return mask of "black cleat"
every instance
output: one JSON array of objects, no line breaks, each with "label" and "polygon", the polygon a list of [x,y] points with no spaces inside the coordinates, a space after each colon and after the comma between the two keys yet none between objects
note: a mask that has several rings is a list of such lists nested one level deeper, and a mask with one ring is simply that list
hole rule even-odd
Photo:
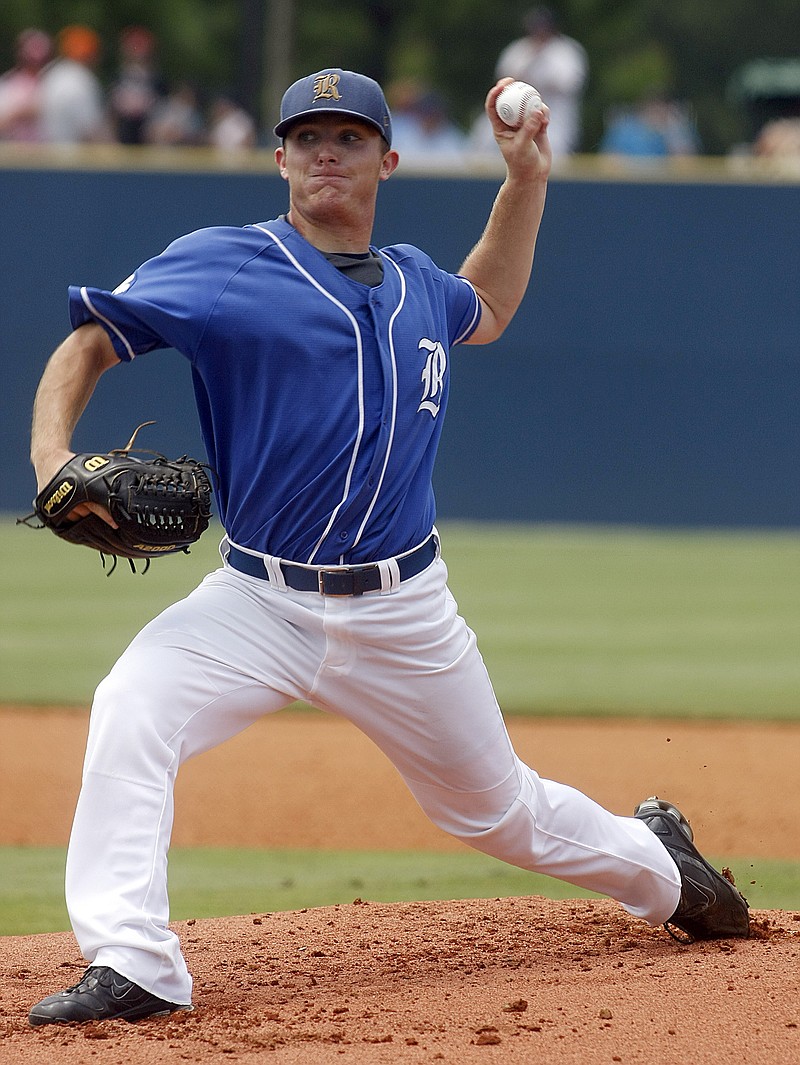
[{"label": "black cleat", "polygon": [[[672,803],[652,797],[637,805],[633,815],[642,820],[661,841],[678,867],[681,878],[681,895],[677,909],[665,926],[668,932],[680,942],[690,943],[698,939],[745,937],[749,936],[749,914],[746,900],[735,887],[732,880],[717,872],[701,855],[693,843],[693,834],[687,820]],[[675,934],[673,926],[683,932],[683,937]]]},{"label": "black cleat", "polygon": [[177,1011],[187,1011],[192,1009],[191,1005],[176,1004],[162,1000],[119,974],[110,967],[88,967],[79,983],[73,987],[45,998],[31,1009],[29,1016],[29,1025],[38,1026],[54,1023],[64,1024],[115,1019],[134,1021],[151,1016],[162,1016]]}]

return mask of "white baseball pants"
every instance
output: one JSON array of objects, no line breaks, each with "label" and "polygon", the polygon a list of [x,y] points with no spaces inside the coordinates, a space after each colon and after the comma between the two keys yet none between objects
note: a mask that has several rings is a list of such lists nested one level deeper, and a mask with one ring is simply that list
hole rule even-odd
[{"label": "white baseball pants", "polygon": [[640,820],[611,814],[575,789],[542,779],[515,756],[474,636],[460,616],[446,584],[447,569],[441,559],[391,593],[342,598],[282,590],[226,567],[211,573],[195,591],[143,628],[98,688],[92,712],[83,780],[68,853],[66,886],[69,912],[82,955],[93,965],[108,965],[163,999],[180,1004],[191,1001],[191,979],[176,936],[168,927],[167,856],[173,819],[173,786],[181,762],[234,736],[260,717],[300,699],[349,719],[387,754],[432,822],[469,845],[505,861],[615,898],[630,913],[656,925],[672,916],[680,895],[680,874],[664,847]]}]

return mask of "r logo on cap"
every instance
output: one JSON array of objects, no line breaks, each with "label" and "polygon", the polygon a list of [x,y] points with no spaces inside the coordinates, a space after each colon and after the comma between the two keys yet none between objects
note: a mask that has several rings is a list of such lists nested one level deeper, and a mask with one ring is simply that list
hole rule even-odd
[{"label": "r logo on cap", "polygon": [[313,100],[327,99],[340,100],[340,94],[337,87],[340,79],[340,75],[336,73],[321,74],[314,80],[313,87]]},{"label": "r logo on cap", "polygon": [[321,114],[331,113],[361,119],[377,129],[385,139],[387,146],[391,145],[391,117],[382,89],[378,83],[368,76],[334,67],[321,70],[296,81],[284,93],[280,108],[280,120],[274,128],[274,134],[282,139],[296,122],[315,118]]}]

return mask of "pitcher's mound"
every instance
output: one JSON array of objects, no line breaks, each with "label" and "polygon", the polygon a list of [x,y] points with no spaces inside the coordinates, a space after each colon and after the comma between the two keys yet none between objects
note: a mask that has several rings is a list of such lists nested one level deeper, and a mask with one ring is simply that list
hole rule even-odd
[{"label": "pitcher's mound", "polygon": [[605,1065],[612,1063],[795,1065],[800,1059],[800,1001],[797,994],[800,914],[773,911],[753,913],[753,938],[679,946],[661,929],[651,929],[605,900],[555,902],[532,898],[385,905],[357,899],[350,904],[302,911],[182,922],[175,925],[195,980],[195,1011],[147,1021],[30,1028],[25,1017],[31,1003],[78,980],[84,967],[71,933],[0,939],[0,1062],[83,1065],[89,1062],[152,1065],[166,1061],[295,1063],[299,1065],[448,1062],[458,1065],[536,1062]]}]

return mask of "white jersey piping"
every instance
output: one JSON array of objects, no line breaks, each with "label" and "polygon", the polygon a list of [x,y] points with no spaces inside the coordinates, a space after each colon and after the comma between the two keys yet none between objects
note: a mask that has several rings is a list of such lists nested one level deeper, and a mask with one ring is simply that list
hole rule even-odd
[{"label": "white jersey piping", "polygon": [[358,382],[358,431],[345,481],[344,491],[341,499],[332,512],[328,524],[309,555],[307,564],[312,564],[315,556],[334,524],[342,507],[346,501],[349,494],[353,473],[363,437],[365,420],[364,404],[363,357],[363,345],[359,325],[352,312],[321,285],[300,263],[281,240],[269,230],[256,223],[254,226],[269,237],[304,278],[326,298],[345,314],[353,329],[357,348]]},{"label": "white jersey piping", "polygon": [[481,307],[480,300],[474,287],[470,281],[463,277],[457,278],[468,286],[472,290],[475,300],[475,309],[472,317],[469,323],[459,336],[454,340],[453,345],[460,343],[465,337],[467,337],[474,326],[477,318],[479,316]]},{"label": "white jersey piping", "polygon": [[407,288],[405,278],[399,266],[388,256],[382,255],[383,259],[391,264],[396,271],[400,279],[401,291],[399,301],[389,320],[388,335],[392,374],[392,386],[393,390],[391,423],[388,441],[379,479],[375,492],[353,543],[353,548],[359,543],[371,515],[376,505],[384,480],[393,444],[396,426],[397,414],[398,384],[397,364],[393,333],[394,323],[404,304]]}]

